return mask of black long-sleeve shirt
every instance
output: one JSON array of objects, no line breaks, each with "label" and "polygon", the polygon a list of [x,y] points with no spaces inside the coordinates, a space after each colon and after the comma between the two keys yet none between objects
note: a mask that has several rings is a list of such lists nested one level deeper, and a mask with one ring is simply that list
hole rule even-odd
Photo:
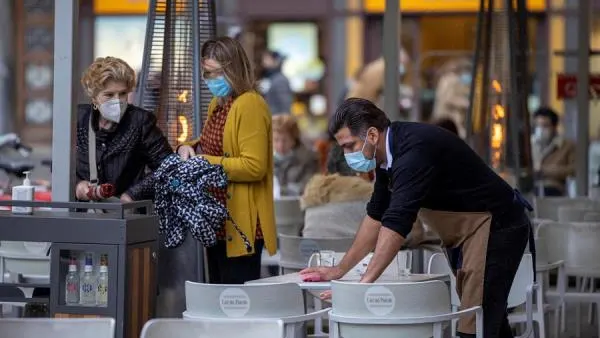
[{"label": "black long-sleeve shirt", "polygon": [[490,212],[494,217],[503,215],[514,206],[514,190],[500,177],[462,140],[455,135],[434,125],[406,122],[395,122],[390,125],[389,144],[392,160],[390,169],[376,168],[376,178],[374,191],[371,199],[367,206],[367,214],[372,218],[381,222],[384,227],[394,230],[405,238],[410,231],[420,208],[426,208],[436,210],[460,212]]},{"label": "black long-sleeve shirt", "polygon": [[146,167],[153,171],[157,169],[164,159],[173,152],[167,140],[158,127],[154,114],[141,108],[132,105],[128,106],[126,112],[114,131],[110,132],[99,130],[98,126],[99,112],[95,110],[88,104],[78,105],[77,138],[76,147],[77,151],[76,174],[78,180],[90,180],[88,145],[89,117],[93,116],[93,127],[96,134],[96,158],[99,183],[111,183],[115,185],[117,197],[126,192],[133,200],[154,199],[153,176],[145,173]]}]

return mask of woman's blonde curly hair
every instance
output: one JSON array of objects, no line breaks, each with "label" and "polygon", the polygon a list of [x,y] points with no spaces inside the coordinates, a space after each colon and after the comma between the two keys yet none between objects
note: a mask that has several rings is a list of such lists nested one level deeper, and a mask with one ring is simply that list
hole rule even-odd
[{"label": "woman's blonde curly hair", "polygon": [[82,76],[81,81],[83,88],[88,96],[93,99],[105,88],[107,83],[111,81],[122,83],[126,85],[128,92],[131,92],[135,88],[136,80],[134,71],[126,62],[119,58],[107,56],[109,57],[104,57],[96,58],[94,62],[89,66]]}]

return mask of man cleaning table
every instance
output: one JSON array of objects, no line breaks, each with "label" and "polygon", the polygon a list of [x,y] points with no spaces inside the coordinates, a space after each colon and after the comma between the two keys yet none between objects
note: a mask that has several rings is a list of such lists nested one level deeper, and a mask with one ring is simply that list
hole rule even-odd
[{"label": "man cleaning table", "polygon": [[[339,279],[374,249],[374,255],[360,282],[373,283],[391,262],[404,243],[417,217],[439,235],[445,247],[457,249],[459,257],[452,259],[457,278],[457,287],[463,308],[482,305],[484,314],[484,337],[489,338],[513,338],[507,319],[507,297],[528,241],[534,254],[532,228],[525,209],[531,210],[529,203],[499,176],[459,137],[439,127],[428,124],[405,122],[391,122],[381,110],[368,100],[351,98],[344,101],[330,121],[329,131],[343,149],[349,166],[360,173],[375,170],[376,178],[374,191],[367,207],[367,214],[362,223],[352,246],[337,266],[309,268],[300,272],[309,280],[328,280]],[[458,335],[463,338],[475,336],[475,315],[462,318],[458,326]],[[330,293],[324,292],[322,298],[331,297]]]}]

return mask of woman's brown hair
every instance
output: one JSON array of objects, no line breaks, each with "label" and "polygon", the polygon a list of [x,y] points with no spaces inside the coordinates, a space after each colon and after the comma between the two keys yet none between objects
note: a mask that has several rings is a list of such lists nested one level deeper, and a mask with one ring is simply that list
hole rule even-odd
[{"label": "woman's brown hair", "polygon": [[272,129],[274,133],[276,132],[282,134],[287,134],[294,140],[296,147],[300,142],[300,133],[298,125],[294,117],[290,115],[276,115],[272,117]]},{"label": "woman's brown hair", "polygon": [[252,66],[247,55],[242,46],[238,41],[228,37],[220,37],[218,38],[209,40],[204,43],[201,49],[201,54],[202,60],[212,59],[221,64],[225,78],[230,84],[233,90],[233,95],[238,96],[248,91],[256,90],[256,83]]}]

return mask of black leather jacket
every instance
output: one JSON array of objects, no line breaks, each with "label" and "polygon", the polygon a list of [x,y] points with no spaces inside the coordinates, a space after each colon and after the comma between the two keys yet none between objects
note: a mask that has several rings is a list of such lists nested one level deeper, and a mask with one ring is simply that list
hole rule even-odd
[{"label": "black leather jacket", "polygon": [[111,183],[115,185],[117,197],[126,192],[134,200],[154,199],[153,176],[147,172],[146,167],[151,171],[156,170],[167,156],[174,153],[167,140],[157,125],[157,121],[153,113],[132,105],[129,105],[124,115],[114,131],[109,131],[98,130],[98,124],[99,112],[88,104],[78,105],[77,138],[76,148],[77,152],[76,170],[77,182],[90,179],[88,151],[88,139],[89,119],[92,115],[92,124],[96,134],[96,152],[99,183]]}]

